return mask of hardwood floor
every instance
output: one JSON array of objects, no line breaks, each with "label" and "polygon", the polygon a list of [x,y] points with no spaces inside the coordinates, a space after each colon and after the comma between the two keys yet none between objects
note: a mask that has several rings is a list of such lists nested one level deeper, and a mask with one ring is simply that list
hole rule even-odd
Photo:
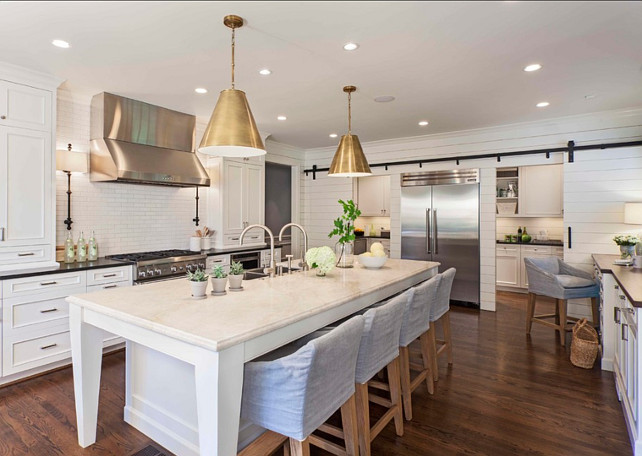
[{"label": "hardwood floor", "polygon": [[[432,397],[422,385],[413,394],[413,421],[405,422],[404,437],[397,437],[392,423],[372,443],[372,455],[583,455],[632,455],[621,408],[616,396],[612,374],[598,369],[584,370],[572,366],[568,358],[570,339],[565,350],[556,340],[555,330],[534,324],[530,338],[524,334],[526,295],[498,293],[497,313],[493,313],[453,307],[451,314],[455,365],[448,369],[445,358],[440,360],[440,375]],[[104,358],[97,444],[84,450],[77,446],[71,368],[0,389],[0,455],[128,455],[152,442],[122,421],[124,398],[124,354],[120,352]],[[326,454],[316,449],[313,454]]]}]

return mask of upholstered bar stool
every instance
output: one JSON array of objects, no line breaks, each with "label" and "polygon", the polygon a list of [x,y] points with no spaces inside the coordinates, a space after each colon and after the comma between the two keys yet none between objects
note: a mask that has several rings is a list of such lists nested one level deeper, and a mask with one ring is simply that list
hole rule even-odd
[{"label": "upholstered bar stool", "polygon": [[[243,450],[242,455],[270,454],[280,442],[275,433],[289,438],[289,446],[293,456],[309,455],[310,444],[324,443],[310,434],[317,429],[337,410],[341,410],[345,448],[334,454],[358,455],[358,439],[356,418],[355,387],[355,373],[360,342],[365,322],[364,316],[355,316],[333,330],[306,342],[306,337],[299,343],[290,344],[245,365],[241,415],[245,419],[268,430],[269,434],[264,434]],[[327,450],[333,447],[323,446]]]},{"label": "upholstered bar stool", "polygon": [[[452,365],[453,361],[452,348],[452,339],[450,321],[450,297],[453,283],[456,272],[456,268],[451,268],[440,274],[441,278],[437,292],[435,305],[431,306],[430,317],[430,327],[429,331],[433,353],[432,360],[432,372],[434,381],[438,381],[438,359],[443,353],[447,354],[448,365]],[[436,325],[437,321],[441,323],[444,339],[437,339],[436,334]]]},{"label": "upholstered bar stool", "polygon": [[[437,275],[407,291],[408,297],[404,311],[399,340],[400,360],[400,373],[403,404],[405,419],[412,420],[412,409],[411,394],[424,380],[431,395],[434,391],[432,376],[432,341],[429,336],[430,318],[430,309],[435,302],[441,277]],[[421,350],[413,354],[419,361],[411,361],[409,345],[418,339]],[[411,378],[412,372],[417,372],[415,379]]]},{"label": "upholstered bar stool", "polygon": [[[599,325],[599,317],[597,299],[599,295],[599,283],[594,280],[591,274],[580,269],[575,268],[555,257],[545,258],[525,258],[524,260],[529,284],[528,289],[529,293],[527,308],[526,333],[530,334],[533,321],[553,328],[559,332],[560,345],[565,346],[566,321],[578,319],[567,316],[567,299],[590,298],[591,302],[593,326]],[[554,314],[534,315],[537,296],[546,296],[556,299],[556,310]],[[551,318],[555,318],[554,323],[546,320]]]}]

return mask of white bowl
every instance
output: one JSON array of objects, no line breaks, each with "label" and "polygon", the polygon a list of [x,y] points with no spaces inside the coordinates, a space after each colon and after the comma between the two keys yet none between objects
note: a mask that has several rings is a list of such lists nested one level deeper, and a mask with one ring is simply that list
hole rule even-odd
[{"label": "white bowl", "polygon": [[379,269],[384,265],[387,260],[386,256],[381,257],[373,256],[371,257],[367,256],[359,255],[358,259],[360,264],[369,269]]}]

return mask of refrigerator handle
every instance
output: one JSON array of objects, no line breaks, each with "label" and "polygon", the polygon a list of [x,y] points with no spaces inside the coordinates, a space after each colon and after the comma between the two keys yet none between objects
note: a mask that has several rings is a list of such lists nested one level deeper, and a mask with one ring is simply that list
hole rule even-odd
[{"label": "refrigerator handle", "polygon": [[426,209],[426,253],[431,254],[431,247],[432,243],[431,234],[431,224],[430,217],[431,211],[430,209]]},{"label": "refrigerator handle", "polygon": [[433,230],[434,236],[434,254],[438,254],[438,236],[437,215],[437,211],[435,208],[433,211],[433,226],[434,232]]}]

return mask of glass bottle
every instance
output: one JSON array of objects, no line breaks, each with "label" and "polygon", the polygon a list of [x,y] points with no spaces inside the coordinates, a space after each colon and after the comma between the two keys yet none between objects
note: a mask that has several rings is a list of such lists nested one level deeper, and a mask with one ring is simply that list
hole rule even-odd
[{"label": "glass bottle", "polygon": [[75,256],[74,243],[71,231],[68,231],[68,235],[66,240],[65,243],[65,248],[64,263],[73,263],[75,260]]},{"label": "glass bottle", "polygon": [[520,225],[518,228],[517,234],[518,238],[517,239],[518,243],[520,243],[522,242],[521,237],[522,239],[522,229]]},{"label": "glass bottle", "polygon": [[87,247],[86,242],[84,238],[83,232],[81,230],[77,243],[77,261],[79,262],[83,262],[87,261]]},{"label": "glass bottle", "polygon": [[98,257],[98,246],[94,235],[94,231],[92,229],[91,235],[88,242],[88,260],[91,261],[96,261]]}]

